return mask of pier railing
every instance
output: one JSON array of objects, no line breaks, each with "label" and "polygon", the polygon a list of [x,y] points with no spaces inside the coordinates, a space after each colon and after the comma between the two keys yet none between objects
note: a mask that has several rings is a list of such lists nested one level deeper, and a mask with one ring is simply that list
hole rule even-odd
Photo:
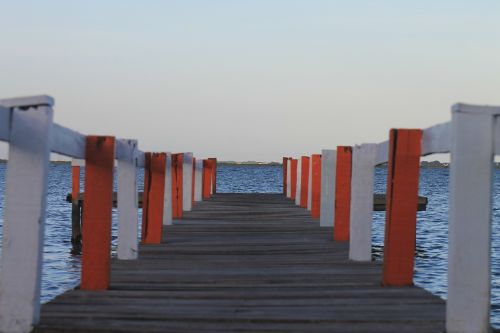
[{"label": "pier railing", "polygon": [[[29,97],[0,100],[0,140],[8,143],[9,147],[6,181],[0,283],[0,332],[28,332],[39,321],[41,274],[42,268],[48,173],[51,152],[72,158],[73,184],[72,195],[79,200],[79,181],[80,167],[85,166],[82,254],[81,289],[94,290],[108,289],[109,282],[111,251],[111,218],[113,202],[113,180],[116,160],[117,177],[118,239],[117,255],[119,259],[136,259],[138,250],[138,213],[137,168],[144,167],[145,183],[142,200],[143,215],[141,239],[143,243],[160,243],[163,225],[172,223],[172,218],[182,218],[182,211],[190,210],[192,202],[207,198],[216,191],[216,159],[210,159],[195,161],[191,153],[172,154],[168,153],[150,153],[139,150],[137,140],[117,139],[112,136],[95,136],[82,134],[53,122],[53,111],[54,99],[48,96]],[[177,163],[171,163],[173,157]]]},{"label": "pier railing", "polygon": [[[352,147],[339,146],[336,150],[322,150],[321,203],[320,225],[334,227],[334,239],[349,241],[349,259],[357,261],[371,261],[373,196],[374,188],[374,167],[383,163],[388,163],[383,273],[381,280],[385,286],[404,286],[413,284],[414,259],[416,239],[416,221],[420,157],[438,153],[451,153],[450,176],[449,235],[448,258],[448,288],[446,322],[447,332],[489,332],[491,269],[491,229],[493,166],[494,156],[500,154],[500,107],[457,104],[452,107],[452,118],[450,122],[423,129],[391,129],[389,140],[381,143],[363,144]],[[287,179],[286,187],[291,189],[301,185],[293,184],[291,173],[296,172],[290,164],[293,159],[285,158],[288,167],[285,172]],[[287,196],[294,199],[292,195],[288,190]]]}]

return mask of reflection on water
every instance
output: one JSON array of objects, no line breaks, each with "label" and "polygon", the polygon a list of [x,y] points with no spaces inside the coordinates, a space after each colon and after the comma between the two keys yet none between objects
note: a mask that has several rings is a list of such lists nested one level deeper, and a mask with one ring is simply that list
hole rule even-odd
[{"label": "reflection on water", "polygon": [[[446,298],[447,272],[448,191],[449,169],[421,169],[419,194],[429,198],[427,211],[418,213],[417,234],[417,246],[415,274],[415,283],[442,297]],[[48,209],[47,214],[42,287],[42,300],[46,302],[62,292],[79,284],[80,272],[80,257],[71,255],[71,205],[65,202],[65,195],[71,191],[71,172],[69,164],[53,164],[50,169],[48,192]],[[282,171],[280,166],[238,166],[218,165],[218,175],[217,190],[222,193],[255,192],[282,192]],[[494,188],[492,255],[492,323],[500,327],[500,236],[500,171],[496,169]],[[373,235],[374,258],[381,261],[383,254],[383,241],[385,212],[374,212]],[[379,193],[386,193],[386,168],[376,168],[375,191]],[[0,215],[3,219],[4,191],[5,187],[5,164],[0,164]],[[113,214],[113,254],[116,248],[116,210]],[[139,171],[138,187],[142,189],[142,171]],[[0,220],[0,236],[2,232],[3,220]]]}]

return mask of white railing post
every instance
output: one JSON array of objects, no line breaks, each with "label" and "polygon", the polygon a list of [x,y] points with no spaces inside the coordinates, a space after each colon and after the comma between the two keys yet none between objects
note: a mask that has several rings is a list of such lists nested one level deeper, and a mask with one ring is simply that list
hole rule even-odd
[{"label": "white railing post", "polygon": [[296,187],[295,200],[295,204],[298,206],[300,206],[301,190],[301,178],[300,176],[302,172],[301,170],[302,166],[301,159],[298,159],[297,166],[297,172]]},{"label": "white railing post", "polygon": [[453,107],[451,131],[452,140],[451,147],[450,182],[448,294],[446,314],[446,327],[448,333],[466,332],[470,333],[489,332],[490,294],[490,266],[492,193],[495,116],[500,115],[500,108],[458,104]]},{"label": "white railing post", "polygon": [[3,251],[1,260],[0,281],[0,332],[29,332],[39,319],[41,274],[42,269],[47,185],[50,151],[50,140],[53,117],[53,99],[45,96],[30,98],[25,98],[0,101],[0,105],[11,108],[9,157],[7,167],[4,218],[3,237]]},{"label": "white railing post", "polygon": [[353,147],[352,172],[351,188],[350,219],[350,234],[349,259],[357,261],[371,261],[372,231],[372,219],[374,191],[374,173],[375,161],[377,154],[377,144],[364,144]]},{"label": "white railing post", "polygon": [[320,227],[332,227],[334,224],[334,215],[335,193],[335,185],[336,163],[336,150],[328,150],[324,149],[322,152],[321,181],[321,192],[320,215]]},{"label": "white railing post", "polygon": [[[137,186],[137,158],[136,153],[132,153],[130,159],[126,160],[118,160],[117,163],[118,174],[117,178],[118,182],[117,191],[118,233],[118,238],[117,255],[118,259],[130,260],[137,258],[138,250],[138,209]],[[132,151],[137,151],[137,140],[125,140]]]},{"label": "white railing post", "polygon": [[172,155],[170,152],[166,152],[166,161],[165,184],[164,198],[163,221],[163,225],[172,225],[173,221],[172,200]]},{"label": "white railing post", "polygon": [[203,201],[202,200],[202,196],[203,176],[203,160],[199,159],[196,160],[195,171],[195,189],[194,198],[195,202]]},{"label": "white railing post", "polygon": [[191,211],[192,207],[192,183],[193,157],[193,153],[189,152],[184,153],[183,160],[183,199],[182,197],[183,203],[183,211]]}]

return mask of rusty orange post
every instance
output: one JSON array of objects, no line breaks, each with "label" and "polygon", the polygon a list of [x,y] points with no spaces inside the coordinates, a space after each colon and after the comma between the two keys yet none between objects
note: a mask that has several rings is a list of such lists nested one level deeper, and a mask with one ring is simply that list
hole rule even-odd
[{"label": "rusty orange post", "polygon": [[142,226],[142,235],[141,239],[144,244],[160,244],[162,239],[163,215],[165,188],[166,153],[145,153],[145,171],[144,180],[143,203]]},{"label": "rusty orange post", "polygon": [[208,159],[204,159],[203,162],[203,170],[202,177],[203,181],[202,188],[202,193],[203,199],[207,199],[210,198],[211,188],[212,173],[211,168],[211,163]]},{"label": "rusty orange post", "polygon": [[286,196],[287,194],[287,179],[288,173],[287,166],[289,158],[285,157],[283,157],[282,172],[283,176],[283,195]]},{"label": "rusty orange post", "polygon": [[350,211],[351,189],[352,163],[352,147],[348,146],[338,146],[337,149],[336,172],[335,203],[335,216],[334,233],[333,238],[337,241],[349,241],[350,223]]},{"label": "rusty orange post", "polygon": [[173,218],[178,219],[182,218],[183,212],[183,153],[178,153],[176,154],[172,154],[172,166],[171,170],[172,174],[172,214]]},{"label": "rusty orange post", "polygon": [[81,290],[105,290],[109,287],[110,273],[111,239],[111,229],[113,194],[113,178],[115,143],[115,138],[108,136],[87,136],[85,154],[85,175],[84,196],[85,208],[83,214],[84,223],[83,228],[81,283]]},{"label": "rusty orange post", "polygon": [[291,171],[290,169],[291,175],[291,199],[294,200],[295,200],[296,194],[297,178],[297,174],[298,160],[296,159],[291,159]]},{"label": "rusty orange post", "polygon": [[422,131],[418,129],[392,129],[390,133],[389,148],[389,159],[388,163],[386,217],[384,247],[383,276],[383,285],[390,286],[407,286],[413,284],[414,259],[416,240],[416,220],[418,201],[418,193]]},{"label": "rusty orange post", "polygon": [[321,154],[313,154],[311,158],[312,177],[311,192],[312,190],[311,201],[311,214],[313,218],[319,218],[320,216],[321,187]]},{"label": "rusty orange post", "polygon": [[217,173],[217,159],[215,158],[209,158],[212,164],[211,163],[212,173],[212,188],[211,192],[212,194],[216,194]]},{"label": "rusty orange post", "polygon": [[307,156],[302,156],[301,159],[301,173],[300,178],[301,176],[300,201],[300,207],[305,208],[307,208],[308,194],[309,172],[309,166],[310,158]]}]

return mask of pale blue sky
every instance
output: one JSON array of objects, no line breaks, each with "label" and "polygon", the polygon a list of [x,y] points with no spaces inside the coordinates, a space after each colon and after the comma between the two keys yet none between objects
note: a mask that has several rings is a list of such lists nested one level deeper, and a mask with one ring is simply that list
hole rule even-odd
[{"label": "pale blue sky", "polygon": [[56,122],[88,134],[113,134],[120,137],[137,138],[143,150],[194,151],[197,156],[216,156],[224,160],[279,160],[282,155],[297,155],[318,152],[323,148],[385,140],[390,127],[424,128],[450,119],[450,105],[460,102],[500,105],[500,1],[414,1],[320,1],[314,0],[292,1],[228,1],[117,1],[0,1],[0,98],[37,94],[49,94],[56,98]]}]

